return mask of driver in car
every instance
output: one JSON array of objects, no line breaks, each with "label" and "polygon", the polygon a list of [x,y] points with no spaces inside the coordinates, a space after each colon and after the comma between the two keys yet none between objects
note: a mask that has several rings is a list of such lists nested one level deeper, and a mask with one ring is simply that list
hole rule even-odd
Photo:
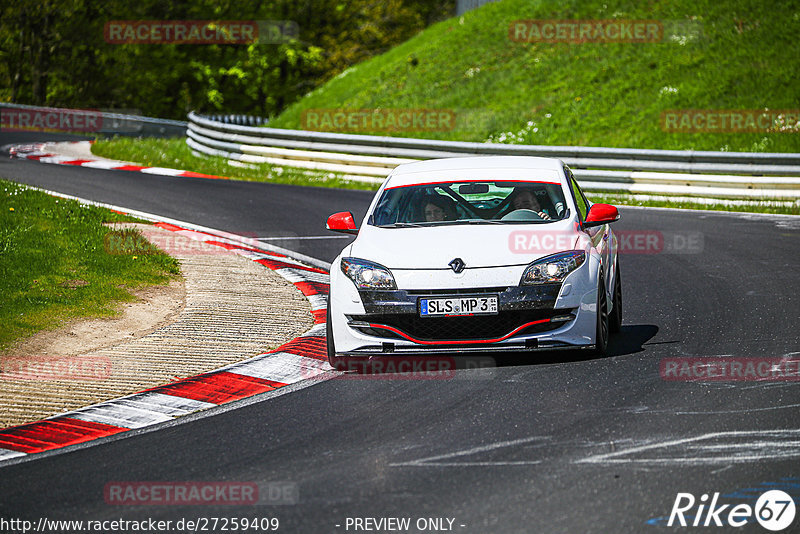
[{"label": "driver in car", "polygon": [[451,199],[438,194],[425,196],[423,207],[425,222],[451,221],[457,218],[455,206],[455,202]]},{"label": "driver in car", "polygon": [[550,220],[551,216],[542,208],[536,195],[531,189],[518,187],[512,192],[511,204],[514,210],[523,209],[531,210],[537,213],[543,220]]}]

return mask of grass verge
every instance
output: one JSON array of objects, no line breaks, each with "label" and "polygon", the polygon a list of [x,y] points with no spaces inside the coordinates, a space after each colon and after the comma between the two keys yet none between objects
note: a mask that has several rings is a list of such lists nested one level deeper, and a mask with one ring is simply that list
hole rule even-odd
[{"label": "grass verge", "polygon": [[[795,3],[754,0],[651,0],[643,3],[626,0],[506,0],[488,3],[461,16],[435,24],[385,53],[355,65],[296,102],[270,121],[270,127],[287,128],[317,127],[331,131],[473,141],[491,140],[504,143],[634,148],[772,152],[799,152],[800,148],[796,81],[800,60],[800,14]],[[517,35],[520,20],[537,21],[543,29],[548,21],[656,21],[663,30],[662,38],[649,42],[579,42],[564,35],[549,43],[537,38],[525,43],[527,32]],[[720,121],[707,129],[682,128],[673,133],[661,116],[669,110],[766,110],[792,110],[781,119],[762,127],[725,129]],[[320,110],[389,110],[393,109],[450,110],[456,118],[430,127],[389,128],[388,122],[364,120],[310,123],[309,117],[324,117]]]},{"label": "grass verge", "polygon": [[[0,322],[4,325],[0,332],[0,351],[5,351],[16,342],[41,330],[54,328],[69,320],[77,318],[114,316],[118,303],[135,299],[129,290],[150,285],[164,285],[180,273],[178,261],[150,245],[142,245],[139,239],[138,255],[108,253],[105,245],[108,229],[103,223],[137,220],[102,208],[83,205],[75,201],[57,198],[12,182],[0,180],[0,278]],[[138,232],[127,231],[130,239],[142,238]]]},{"label": "grass verge", "polygon": [[330,172],[307,172],[300,169],[263,164],[244,167],[232,166],[223,158],[215,157],[204,158],[195,156],[187,145],[184,138],[171,138],[167,139],[115,137],[106,139],[98,139],[92,146],[92,152],[96,155],[113,159],[134,162],[140,165],[172,168],[248,181],[259,181],[306,186],[320,186],[350,189],[377,189],[377,185],[372,186],[343,178],[341,174]]}]

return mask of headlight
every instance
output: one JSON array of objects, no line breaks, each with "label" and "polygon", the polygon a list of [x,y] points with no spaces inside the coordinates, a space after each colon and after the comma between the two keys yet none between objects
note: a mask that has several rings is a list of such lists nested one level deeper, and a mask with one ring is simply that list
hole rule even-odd
[{"label": "headlight", "polygon": [[530,264],[525,270],[520,281],[520,285],[532,285],[546,283],[561,282],[565,277],[584,263],[585,259],[585,251],[570,251],[556,254],[540,259]]},{"label": "headlight", "polygon": [[341,263],[341,271],[360,289],[376,289],[391,290],[396,289],[396,284],[390,271],[386,268],[378,264],[364,260],[355,258],[342,258]]}]

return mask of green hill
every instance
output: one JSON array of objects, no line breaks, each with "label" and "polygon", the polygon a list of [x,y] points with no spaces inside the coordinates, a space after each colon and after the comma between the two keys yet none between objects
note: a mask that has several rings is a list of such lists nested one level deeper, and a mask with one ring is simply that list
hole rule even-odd
[{"label": "green hill", "polygon": [[[752,0],[502,0],[433,26],[384,54],[352,67],[289,107],[271,122],[272,127],[303,128],[302,111],[320,109],[394,109],[421,108],[454,111],[455,128],[436,132],[396,131],[388,135],[475,141],[493,140],[506,143],[742,151],[800,152],[800,131],[786,132],[764,131],[745,133],[673,133],[665,131],[661,112],[672,110],[800,110],[800,7],[796,2]],[[521,42],[510,39],[510,23],[520,20],[544,21],[548,20],[611,21],[654,20],[664,32],[655,42]],[[366,128],[353,132],[387,135],[387,131]]]}]

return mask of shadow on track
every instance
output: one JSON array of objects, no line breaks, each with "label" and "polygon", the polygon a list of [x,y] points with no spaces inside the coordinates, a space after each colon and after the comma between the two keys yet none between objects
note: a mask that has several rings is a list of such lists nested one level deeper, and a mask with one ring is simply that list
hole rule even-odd
[{"label": "shadow on track", "polygon": [[349,371],[357,374],[422,373],[451,372],[455,370],[472,370],[525,365],[572,363],[634,354],[644,350],[644,345],[657,334],[659,328],[654,325],[628,325],[623,327],[620,333],[611,337],[606,356],[599,356],[589,349],[521,352],[478,352],[468,353],[455,351],[422,356],[400,355],[392,355],[373,357],[352,357],[338,370]]},{"label": "shadow on track", "polygon": [[613,357],[634,354],[644,350],[644,345],[658,333],[659,329],[656,325],[627,325],[622,327],[621,333],[611,335],[606,356],[600,356],[590,349],[566,350],[559,350],[546,352],[494,353],[487,353],[481,356],[493,358],[497,367],[501,367],[521,365],[551,364],[568,363],[603,359]]}]

